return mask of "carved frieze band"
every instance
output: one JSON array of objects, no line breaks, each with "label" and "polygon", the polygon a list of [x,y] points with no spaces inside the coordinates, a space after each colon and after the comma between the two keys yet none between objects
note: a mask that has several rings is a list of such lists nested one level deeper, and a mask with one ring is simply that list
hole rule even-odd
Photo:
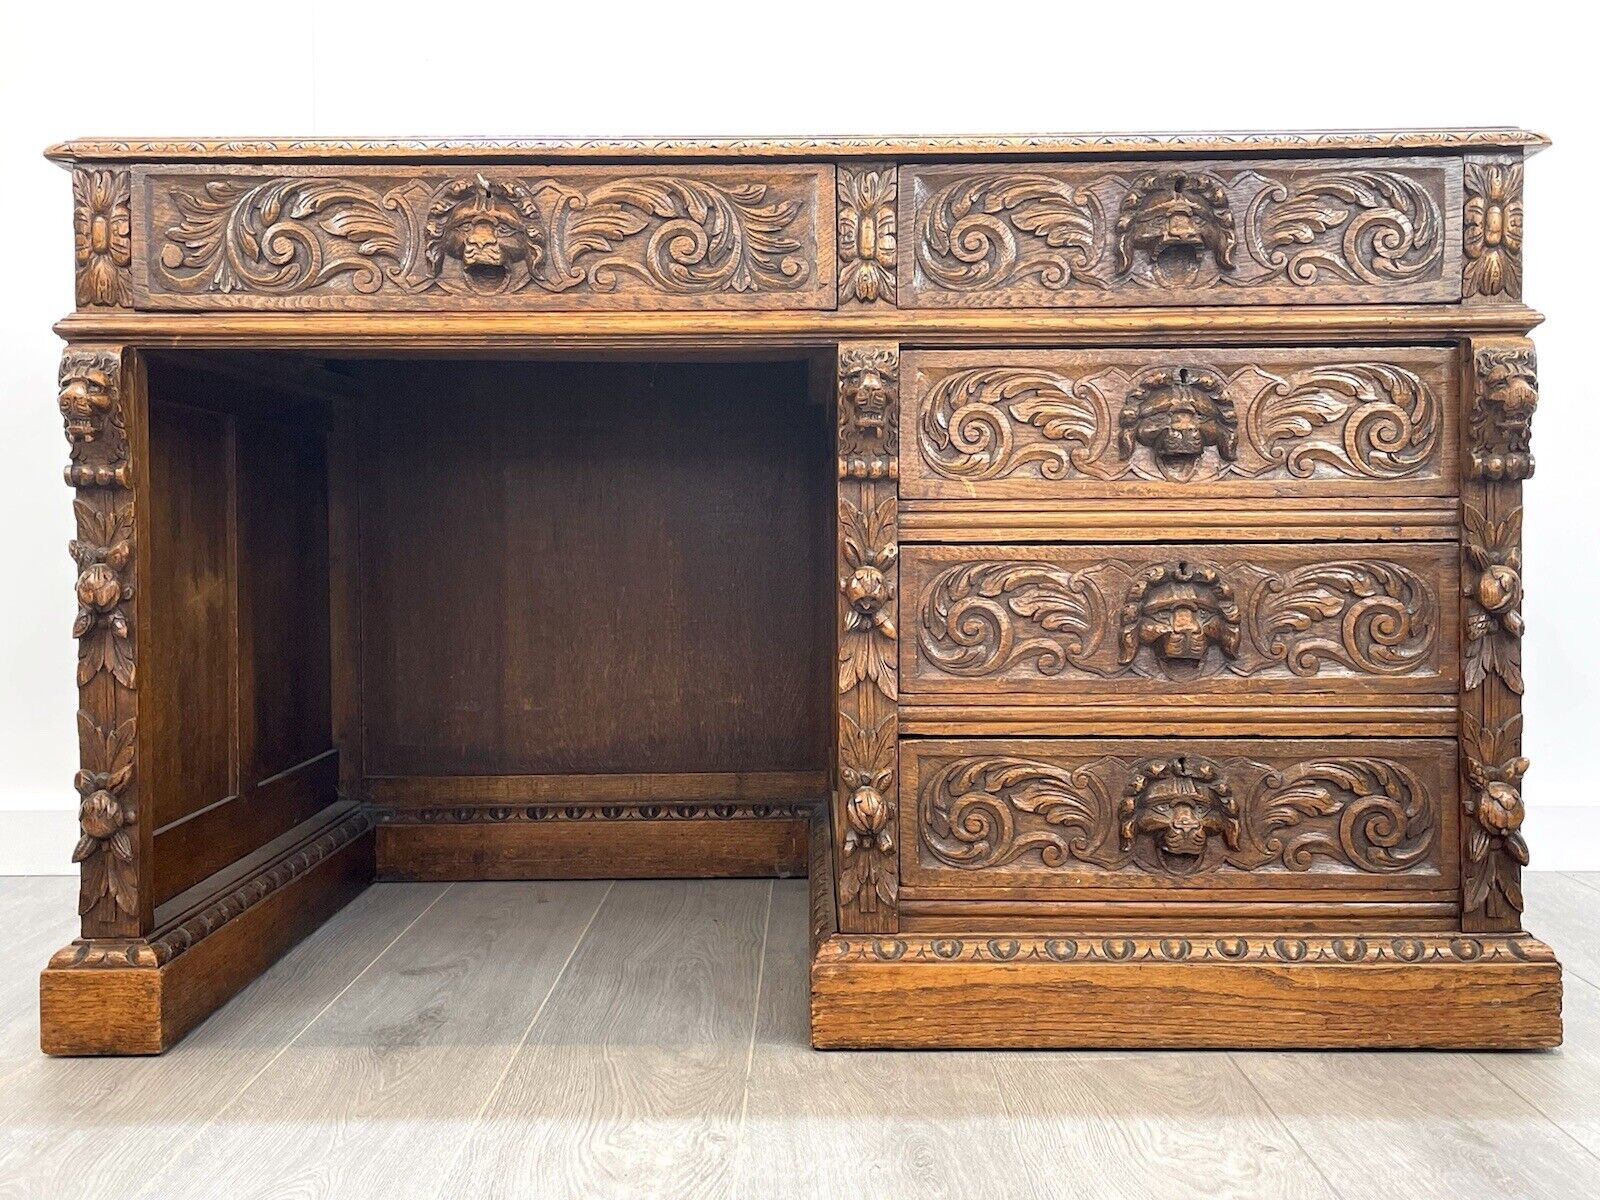
[{"label": "carved frieze band", "polygon": [[919,830],[924,851],[938,864],[967,871],[984,870],[1009,878],[1018,873],[1199,879],[1231,874],[1327,873],[1440,875],[1441,800],[1452,782],[1448,754],[1436,743],[1417,753],[1396,753],[1393,742],[1330,753],[1327,747],[1277,744],[1249,754],[1194,745],[1140,743],[1106,754],[1103,747],[1067,751],[1036,744],[1031,753],[947,753],[941,746],[918,750]]},{"label": "carved frieze band", "polygon": [[649,803],[565,805],[465,805],[434,807],[383,808],[375,810],[375,818],[380,824],[401,825],[461,824],[472,823],[495,824],[527,822],[591,822],[602,823],[640,821],[808,820],[818,805],[801,801],[778,803]]},{"label": "carved frieze band", "polygon": [[79,797],[80,836],[71,857],[80,865],[80,912],[85,918],[85,931],[136,932],[140,913],[135,691],[137,680],[134,632],[135,560],[134,497],[120,347],[73,346],[64,353],[59,371],[58,402],[71,455],[64,478],[75,490],[76,534],[68,548],[77,569],[74,635],[78,643],[80,769],[74,781]]},{"label": "carved frieze band", "polygon": [[1301,681],[1315,688],[1322,679],[1361,678],[1369,687],[1410,680],[1453,691],[1454,613],[1442,608],[1437,581],[1453,576],[1453,562],[1435,546],[1393,549],[1355,544],[1338,557],[1320,557],[1316,549],[1254,550],[1244,547],[1005,548],[1005,556],[917,548],[904,568],[917,613],[908,688],[948,687],[952,680],[1010,681],[1068,688],[1088,680],[1115,680],[1145,690],[1216,690],[1227,681]]},{"label": "carved frieze band", "polygon": [[837,168],[839,295],[840,306],[855,304],[896,303],[896,231],[898,191],[896,166],[892,163],[840,164]]},{"label": "carved frieze band", "polygon": [[1128,355],[1014,352],[974,363],[974,353],[918,355],[915,376],[916,474],[934,494],[953,495],[956,488],[1007,481],[1007,495],[1027,487],[1044,495],[1058,484],[1171,485],[1291,481],[1373,483],[1440,480],[1447,430],[1445,402],[1454,397],[1441,351],[1398,352],[1392,359],[1346,359],[1280,352],[1150,355],[1149,366]]},{"label": "carved frieze band", "polygon": [[840,928],[858,931],[891,931],[897,927],[897,851],[895,832],[898,780],[897,757],[899,547],[897,537],[897,497],[899,353],[895,344],[846,342],[839,349],[837,385],[838,429],[838,778],[834,819]]},{"label": "carved frieze band", "polygon": [[1368,302],[1399,299],[1450,300],[1460,297],[1462,190],[1458,167],[1441,161],[1381,159],[1330,164],[1310,162],[1203,162],[1114,170],[1088,165],[901,167],[902,223],[916,235],[904,251],[910,282],[901,305],[1007,305],[1038,306],[1115,304]]},{"label": "carved frieze band", "polygon": [[1554,962],[1550,948],[1527,937],[1487,937],[1451,935],[1376,936],[1321,936],[1188,938],[1184,937],[1116,936],[1101,938],[1043,937],[976,937],[830,938],[822,945],[816,961],[927,964],[962,962],[1028,962],[1134,964],[1151,962],[1226,964],[1395,964],[1497,962]]},{"label": "carved frieze band", "polygon": [[[1528,862],[1528,849],[1520,830],[1525,816],[1520,781],[1530,765],[1521,754],[1523,680],[1521,662],[1523,584],[1521,483],[1532,475],[1531,426],[1538,399],[1535,350],[1526,338],[1481,338],[1469,343],[1467,361],[1470,389],[1462,504],[1462,558],[1463,682],[1461,748],[1463,776],[1463,909],[1469,930],[1518,929],[1523,905],[1519,872]],[[1520,165],[1515,174],[1495,175],[1485,167],[1478,177],[1490,199],[1497,194],[1509,205],[1520,184]],[[1482,281],[1517,279],[1514,238],[1503,267],[1483,269]],[[1507,214],[1500,223],[1507,235],[1520,232],[1520,199],[1517,195],[1514,216]],[[1484,219],[1491,233],[1496,226],[1491,208]]]},{"label": "carved frieze band", "polygon": [[832,178],[827,170],[799,167],[704,167],[688,173],[589,168],[547,174],[539,171],[386,172],[354,167],[338,175],[150,170],[143,174],[151,260],[141,281],[158,307],[450,308],[455,307],[829,307],[834,300]]}]

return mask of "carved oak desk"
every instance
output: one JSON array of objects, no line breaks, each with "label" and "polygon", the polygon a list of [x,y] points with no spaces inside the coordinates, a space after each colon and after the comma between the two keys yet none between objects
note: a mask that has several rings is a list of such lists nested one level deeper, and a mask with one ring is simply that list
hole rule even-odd
[{"label": "carved oak desk", "polygon": [[78,141],[49,151],[73,172],[78,293],[59,377],[77,519],[82,934],[41,977],[43,1048],[55,1054],[160,1052],[372,880],[800,874],[813,880],[812,1029],[817,1046],[1215,1045],[1537,1047],[1560,1040],[1560,969],[1549,948],[1521,931],[1520,503],[1537,389],[1521,275],[1523,161],[1544,139],[1511,129],[1405,133],[736,142]]}]

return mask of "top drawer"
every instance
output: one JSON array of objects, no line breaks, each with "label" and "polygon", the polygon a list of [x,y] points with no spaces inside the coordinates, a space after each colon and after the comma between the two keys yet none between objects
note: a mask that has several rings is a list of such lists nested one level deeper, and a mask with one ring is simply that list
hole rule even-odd
[{"label": "top drawer", "polygon": [[836,301],[834,169],[829,165],[751,165],[451,167],[152,166],[135,168],[133,187],[133,305],[151,309],[532,310],[831,309]]},{"label": "top drawer", "polygon": [[1462,166],[1460,160],[1387,158],[1340,161],[1206,161],[1175,163],[901,165],[898,290],[901,307],[1004,307],[1451,302],[1461,297]]}]

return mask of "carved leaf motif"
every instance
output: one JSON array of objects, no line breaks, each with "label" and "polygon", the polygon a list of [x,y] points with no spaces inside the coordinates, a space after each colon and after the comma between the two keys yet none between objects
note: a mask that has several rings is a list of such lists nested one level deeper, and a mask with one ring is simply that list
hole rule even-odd
[{"label": "carved leaf motif", "polygon": [[1463,901],[1468,911],[1485,909],[1494,896],[1516,913],[1524,908],[1519,868],[1529,864],[1529,853],[1521,828],[1525,814],[1519,784],[1531,764],[1519,754],[1523,715],[1516,713],[1500,726],[1484,726],[1470,711],[1462,710],[1462,747],[1464,771],[1469,785],[1462,805],[1468,821],[1468,851],[1464,866]]},{"label": "carved leaf motif", "polygon": [[131,303],[129,272],[132,260],[131,223],[131,175],[127,170],[79,169],[73,172],[74,216],[74,241],[76,268],[76,303],[81,306],[127,306]]},{"label": "carved leaf motif", "polygon": [[[1042,479],[1066,479],[1074,468],[1085,469],[1106,448],[1108,423],[1101,403],[1092,391],[1055,372],[1020,368],[992,367],[958,371],[941,378],[922,400],[922,457],[942,475],[967,480],[985,480],[1005,476],[1034,463]],[[1018,446],[1012,426],[1018,421],[1039,428],[1049,442]]]},{"label": "carved leaf motif", "polygon": [[[981,561],[949,568],[934,579],[925,596],[919,632],[922,652],[928,660],[952,675],[977,676],[1004,670],[1017,663],[1029,662],[1040,675],[1056,675],[1091,649],[1105,623],[1105,602],[1098,590],[1076,573],[1046,563]],[[1057,637],[1019,637],[1015,617]]]},{"label": "carved leaf motif", "polygon": [[80,835],[72,860],[80,864],[80,913],[87,913],[109,895],[120,912],[132,916],[138,912],[136,854],[130,831],[136,822],[136,813],[122,798],[134,774],[136,738],[133,719],[109,729],[98,726],[86,711],[78,711],[83,766],[74,780],[80,796]]},{"label": "carved leaf motif", "polygon": [[[1309,286],[1320,282],[1324,275],[1343,282],[1381,285],[1414,280],[1435,268],[1443,253],[1442,216],[1431,193],[1415,179],[1397,172],[1372,170],[1316,174],[1294,182],[1293,189],[1283,183],[1269,184],[1252,204],[1249,219],[1254,255],[1265,265],[1281,271],[1290,283]],[[1338,231],[1335,238],[1323,237],[1331,231]]]},{"label": "carved leaf motif", "polygon": [[898,674],[894,658],[896,638],[895,601],[890,572],[899,557],[895,531],[896,499],[892,494],[864,512],[846,499],[840,499],[842,555],[852,574],[839,581],[847,601],[840,641],[839,691],[846,694],[864,681],[869,681],[890,701],[898,698]]},{"label": "carved leaf motif", "polygon": [[282,293],[314,289],[337,277],[347,276],[355,292],[374,293],[385,283],[385,261],[397,269],[407,231],[403,209],[389,204],[373,190],[343,180],[294,178],[255,183],[243,178],[209,180],[199,192],[176,189],[169,196],[182,219],[167,231],[159,262],[165,279],[178,290],[221,292],[248,290]]},{"label": "carved leaf motif", "polygon": [[853,167],[842,164],[837,169],[840,272],[839,288],[841,298],[863,303],[895,300],[897,175],[894,165]]},{"label": "carved leaf motif", "polygon": [[[958,180],[931,196],[924,207],[917,250],[922,269],[943,287],[964,291],[993,288],[1031,277],[1043,288],[1058,290],[1080,281],[1077,273],[1096,259],[1096,229],[1104,224],[1097,200],[1088,192],[1046,175],[1020,173],[979,175]],[[1030,237],[1043,248],[1026,246],[1018,234]]]},{"label": "carved leaf motif", "polygon": [[[601,186],[586,196],[568,192],[561,207],[564,217],[552,238],[552,290],[563,290],[585,282],[600,290],[614,290],[621,275],[634,275],[675,291],[692,293],[796,288],[809,277],[810,268],[801,255],[802,243],[785,232],[802,210],[795,200],[767,201],[767,185],[749,182],[724,188],[699,180],[670,176],[624,178]],[[641,259],[617,253],[620,242],[652,227]],[[603,256],[584,270],[575,263],[590,253]]]},{"label": "carved leaf motif", "polygon": [[1311,369],[1276,380],[1247,411],[1246,427],[1258,453],[1269,462],[1280,464],[1295,478],[1311,478],[1320,464],[1328,464],[1343,472],[1371,478],[1399,478],[1427,463],[1435,453],[1439,429],[1438,404],[1430,388],[1413,372],[1383,364],[1351,364]]},{"label": "carved leaf motif", "polygon": [[[1343,561],[1310,565],[1270,579],[1255,612],[1254,627],[1258,642],[1297,675],[1316,675],[1325,661],[1364,673],[1382,675],[1405,674],[1427,664],[1436,639],[1437,599],[1423,578],[1398,564],[1379,561]],[[1338,625],[1324,634],[1319,627],[1336,619]]]},{"label": "carved leaf motif", "polygon": [[[1437,797],[1411,767],[1395,760],[1365,756],[1273,764],[1239,757],[1213,761],[1190,754],[1177,759],[1143,759],[1110,755],[1077,762],[988,754],[953,758],[924,777],[919,800],[922,843],[941,863],[968,869],[993,869],[1036,854],[1038,865],[1055,870],[1088,867],[1181,877],[1203,870],[1257,871],[1268,867],[1296,873],[1312,870],[1319,859],[1359,873],[1386,874],[1414,870],[1431,862],[1438,854]],[[1190,855],[1162,854],[1150,842],[1169,828],[1162,806],[1175,798],[1208,806],[1217,823]],[[1177,787],[1163,794],[1158,780],[1179,775],[1198,781],[1188,793]]]}]

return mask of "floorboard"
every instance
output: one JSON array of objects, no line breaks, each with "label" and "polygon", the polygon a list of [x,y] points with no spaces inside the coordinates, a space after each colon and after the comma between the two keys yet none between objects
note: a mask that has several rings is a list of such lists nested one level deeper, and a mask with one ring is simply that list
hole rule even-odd
[{"label": "floorboard", "polygon": [[76,912],[78,884],[76,877],[62,876],[0,877],[0,964],[6,964],[0,971],[0,1098],[13,1074],[35,1062],[39,1055],[38,974],[53,953],[79,933]]},{"label": "floorboard", "polygon": [[615,884],[562,979],[438,1192],[439,1197],[724,1197],[730,1194],[733,1144],[749,1054],[772,885],[770,881],[628,881]]},{"label": "floorboard", "polygon": [[171,1196],[203,1180],[208,1195],[238,1200],[278,1197],[372,1200],[417,1194],[446,1164],[471,1128],[610,887],[602,881],[563,884],[463,883],[454,886],[384,954],[381,967],[353,983],[155,1178],[146,1189],[151,1196]]},{"label": "floorboard", "polygon": [[[98,1197],[128,1200],[263,1069],[447,889],[439,885],[385,885],[369,888],[175,1047],[158,1058],[100,1059],[51,1059],[38,1054],[0,1090],[0,1197],[58,1200]],[[175,1200],[186,1194],[216,1198],[200,1180],[163,1196]],[[24,966],[7,957],[7,974],[23,969],[33,978],[42,963]]]}]

